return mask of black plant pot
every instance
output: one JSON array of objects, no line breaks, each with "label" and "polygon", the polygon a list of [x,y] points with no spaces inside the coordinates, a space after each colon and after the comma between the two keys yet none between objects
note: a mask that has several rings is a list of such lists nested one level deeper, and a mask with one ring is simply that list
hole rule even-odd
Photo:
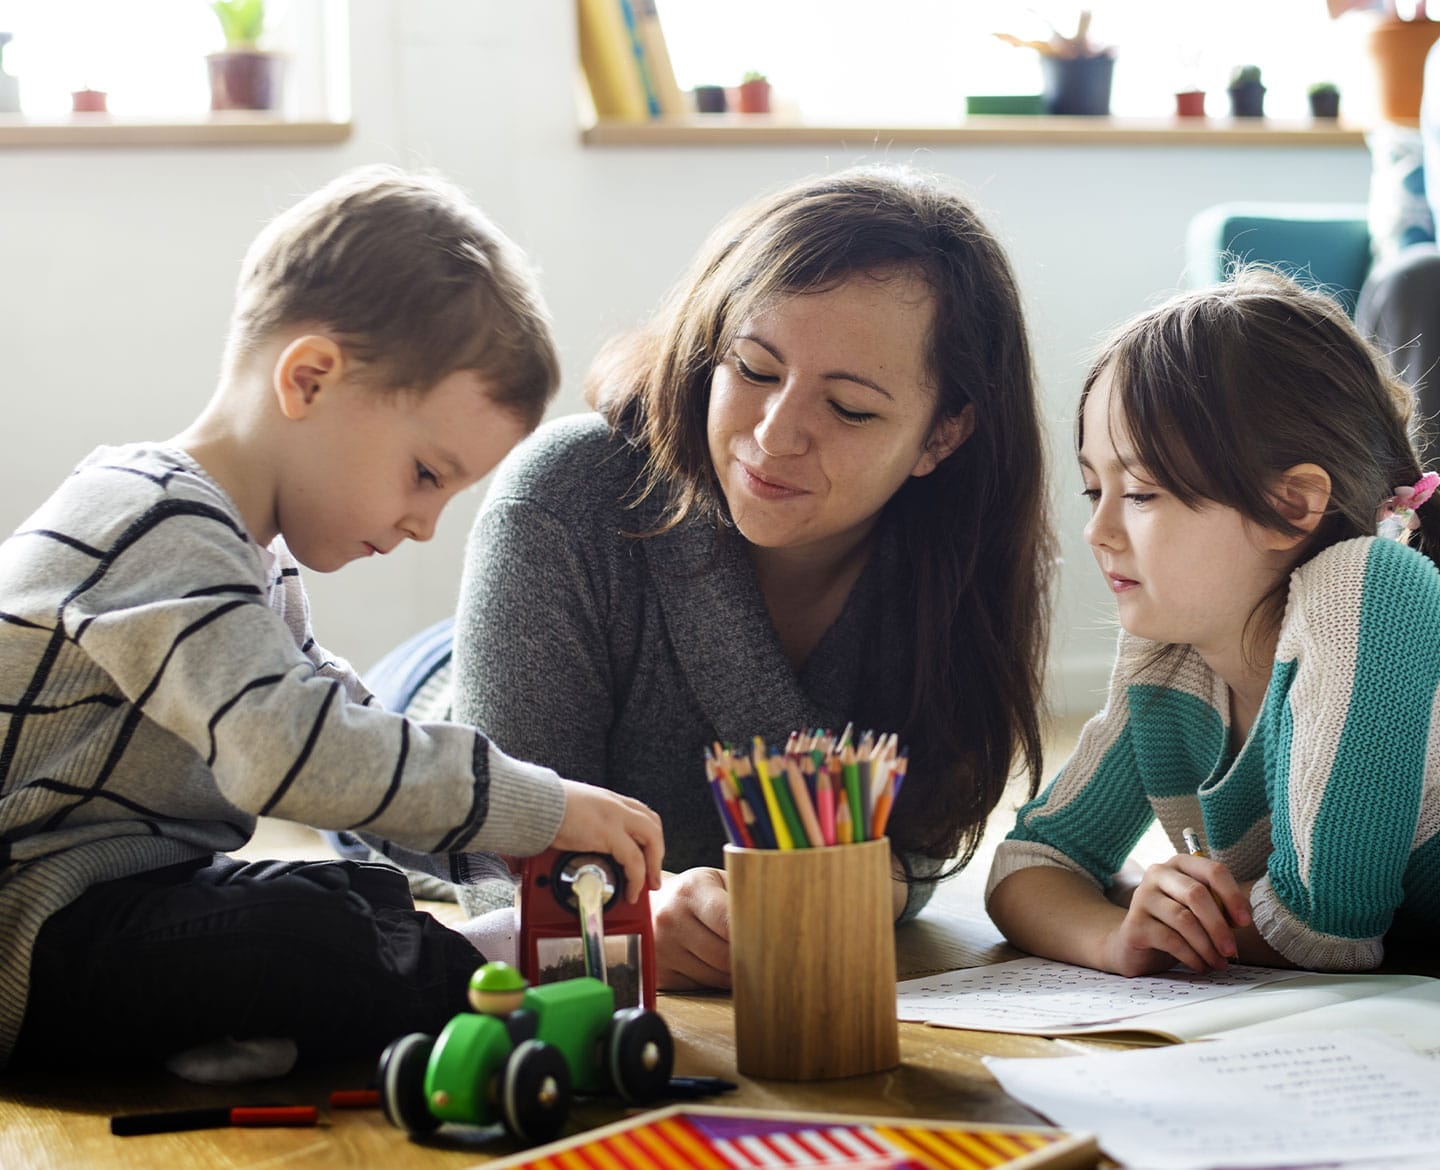
[{"label": "black plant pot", "polygon": [[697,112],[702,113],[723,113],[727,111],[727,96],[724,88],[717,85],[699,85],[694,88],[694,94]]},{"label": "black plant pot", "polygon": [[1264,99],[1267,87],[1259,83],[1248,82],[1243,84],[1230,86],[1228,90],[1230,99],[1232,116],[1239,118],[1260,118],[1264,116]]},{"label": "black plant pot", "polygon": [[1101,56],[1069,58],[1049,56],[1041,57],[1045,109],[1048,114],[1104,116],[1109,114],[1112,78],[1115,60],[1113,56]]},{"label": "black plant pot", "polygon": [[1336,119],[1339,115],[1340,93],[1334,90],[1328,90],[1311,93],[1308,96],[1312,117],[1319,119]]}]

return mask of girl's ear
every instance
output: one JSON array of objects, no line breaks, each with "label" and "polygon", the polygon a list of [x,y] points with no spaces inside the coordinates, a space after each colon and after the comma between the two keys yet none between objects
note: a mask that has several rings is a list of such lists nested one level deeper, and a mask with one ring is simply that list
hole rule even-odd
[{"label": "girl's ear", "polygon": [[1292,524],[1303,531],[1298,534],[1289,534],[1267,529],[1267,546],[1277,550],[1288,550],[1300,544],[1313,532],[1325,515],[1331,498],[1332,481],[1328,472],[1316,464],[1306,463],[1292,466],[1278,476],[1269,493],[1276,508]]},{"label": "girl's ear", "polygon": [[958,414],[943,418],[937,423],[911,473],[912,477],[928,475],[972,435],[975,424],[974,404],[965,406]]},{"label": "girl's ear", "polygon": [[322,390],[336,385],[343,379],[345,364],[344,352],[334,338],[321,334],[306,334],[296,338],[286,345],[277,359],[273,374],[273,389],[282,414],[291,421],[303,418],[313,409]]}]

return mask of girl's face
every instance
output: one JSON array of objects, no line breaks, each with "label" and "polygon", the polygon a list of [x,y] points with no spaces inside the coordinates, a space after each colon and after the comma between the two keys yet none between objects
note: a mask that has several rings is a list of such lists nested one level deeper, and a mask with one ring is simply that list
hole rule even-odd
[{"label": "girl's face", "polygon": [[1232,508],[1207,502],[1197,509],[1187,505],[1151,481],[1133,455],[1124,417],[1115,401],[1111,372],[1106,370],[1097,378],[1085,403],[1079,463],[1092,514],[1084,535],[1118,604],[1120,622],[1129,633],[1159,642],[1193,645],[1206,659],[1241,651],[1247,622],[1258,603],[1288,572],[1290,554],[1272,548],[1276,537]]},{"label": "girl's face", "polygon": [[943,422],[930,434],[936,394],[926,375],[926,351],[934,308],[930,289],[911,273],[880,279],[861,274],[828,291],[779,298],[741,323],[736,340],[713,374],[707,421],[709,452],[733,520],[746,540],[761,548],[842,554],[867,536],[884,505],[909,477],[928,474],[969,435],[971,414]]}]

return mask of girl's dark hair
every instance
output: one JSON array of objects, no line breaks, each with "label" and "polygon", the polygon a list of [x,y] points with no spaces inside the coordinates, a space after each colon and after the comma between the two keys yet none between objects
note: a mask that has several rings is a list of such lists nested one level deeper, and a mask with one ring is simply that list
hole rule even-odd
[{"label": "girl's dark hair", "polygon": [[934,423],[973,408],[974,434],[928,476],[909,478],[886,507],[902,536],[909,590],[893,602],[914,615],[908,652],[913,669],[901,738],[911,746],[910,778],[891,817],[889,834],[898,846],[934,857],[969,859],[1016,763],[1023,764],[1034,792],[1042,769],[1040,715],[1054,544],[1047,509],[1045,454],[1021,304],[1009,261],[968,202],[934,176],[899,167],[861,167],[798,183],[739,210],[716,229],[684,279],[649,326],[602,353],[588,381],[590,398],[616,429],[647,450],[643,495],[660,493],[668,505],[662,531],[695,514],[724,519],[724,500],[709,454],[706,425],[711,379],[742,322],[770,299],[826,291],[857,275],[913,274],[926,284],[936,301],[926,366],[937,392]]},{"label": "girl's dark hair", "polygon": [[[1076,448],[1083,442],[1083,407],[1100,374],[1112,371],[1112,408],[1123,421],[1125,437],[1146,477],[1194,508],[1210,501],[1236,510],[1257,525],[1296,536],[1302,531],[1278,509],[1270,491],[1280,473],[1301,463],[1314,463],[1330,474],[1331,494],[1325,516],[1302,547],[1297,566],[1338,541],[1376,533],[1378,507],[1400,486],[1413,484],[1422,473],[1413,423],[1413,395],[1361,335],[1339,305],[1325,293],[1304,289],[1272,268],[1238,265],[1224,283],[1178,295],[1130,322],[1102,347],[1087,378],[1077,413]],[[1409,543],[1440,562],[1440,498],[1416,510],[1422,526]],[[1289,582],[1282,582],[1257,610],[1276,619]]]}]

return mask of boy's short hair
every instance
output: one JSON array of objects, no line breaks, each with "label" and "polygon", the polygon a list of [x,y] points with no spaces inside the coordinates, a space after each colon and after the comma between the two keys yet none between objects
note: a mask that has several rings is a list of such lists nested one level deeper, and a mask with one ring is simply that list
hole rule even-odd
[{"label": "boy's short hair", "polygon": [[559,362],[535,274],[523,253],[458,188],[436,176],[407,173],[389,166],[367,166],[347,172],[277,216],[256,238],[244,258],[226,346],[226,370],[233,370],[281,327],[310,323],[334,335],[350,356],[373,368],[366,377],[378,386],[424,392],[456,370],[475,370],[489,381],[494,402],[515,411],[531,427],[538,424],[560,381]]}]

